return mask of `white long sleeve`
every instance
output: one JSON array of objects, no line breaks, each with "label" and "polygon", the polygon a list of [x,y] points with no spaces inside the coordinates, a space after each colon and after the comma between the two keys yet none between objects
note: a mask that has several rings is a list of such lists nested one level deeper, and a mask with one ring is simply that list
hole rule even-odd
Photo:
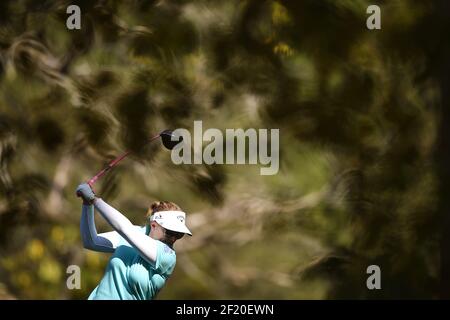
[{"label": "white long sleeve", "polygon": [[141,256],[146,260],[154,266],[157,258],[157,241],[148,236],[136,229],[134,225],[122,214],[117,210],[98,197],[93,204],[97,210],[110,225],[132,246],[137,249]]},{"label": "white long sleeve", "polygon": [[94,217],[94,205],[83,205],[81,217],[80,226],[81,235],[84,247],[91,250],[101,252],[106,252],[113,253],[121,239],[120,234],[114,231],[98,234],[96,229]]}]

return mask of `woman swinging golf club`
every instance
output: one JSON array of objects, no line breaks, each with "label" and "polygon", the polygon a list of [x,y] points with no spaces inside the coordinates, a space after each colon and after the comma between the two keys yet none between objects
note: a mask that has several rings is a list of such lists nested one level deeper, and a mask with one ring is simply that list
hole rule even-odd
[{"label": "woman swinging golf club", "polygon": [[[148,300],[153,299],[163,286],[175,267],[176,257],[173,244],[185,234],[192,235],[185,223],[185,213],[176,205],[170,202],[156,202],[152,204],[147,213],[148,223],[143,227],[133,225],[127,218],[100,198],[96,197],[89,184],[85,183],[78,186],[76,192],[83,200],[81,221],[80,226],[83,243],[85,248],[96,251],[113,253],[102,279],[99,284],[89,296],[89,300],[105,299],[112,300]],[[94,219],[94,207],[111,226],[115,231],[97,234]]]}]

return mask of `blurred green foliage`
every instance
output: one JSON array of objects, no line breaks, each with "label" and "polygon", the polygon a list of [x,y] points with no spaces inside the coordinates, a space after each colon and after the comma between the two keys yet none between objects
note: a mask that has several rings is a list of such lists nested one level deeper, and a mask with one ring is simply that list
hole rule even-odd
[{"label": "blurred green foliage", "polygon": [[[431,298],[448,297],[450,290],[450,209],[447,203],[450,153],[449,138],[449,43],[444,37],[450,31],[449,4],[441,0],[421,2],[409,0],[385,1],[302,0],[156,1],[66,1],[2,0],[0,10],[0,298],[39,299],[85,299],[100,280],[109,256],[83,250],[79,234],[80,202],[74,195],[75,186],[95,173],[122,150],[129,149],[137,152],[101,181],[95,191],[137,224],[144,223],[146,208],[154,200],[171,200],[187,211],[194,237],[177,242],[178,262],[174,274],[158,298],[221,298],[242,299]],[[150,136],[164,128],[192,128],[194,120],[202,120],[204,128],[280,128],[280,172],[274,176],[259,176],[259,166],[201,165],[172,165],[169,153],[156,144],[142,147]],[[366,7],[371,4],[381,5],[383,29],[371,31],[366,28]],[[366,268],[373,263],[382,267],[382,291],[366,289]],[[66,289],[66,268],[73,263],[82,267],[82,290]],[[82,30],[66,30],[67,5],[79,4],[82,14]],[[103,220],[98,219],[98,231],[110,230]]]}]

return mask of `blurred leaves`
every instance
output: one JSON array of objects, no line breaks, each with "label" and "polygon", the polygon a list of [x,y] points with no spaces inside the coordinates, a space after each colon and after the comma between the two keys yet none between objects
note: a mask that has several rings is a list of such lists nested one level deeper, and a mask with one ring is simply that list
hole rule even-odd
[{"label": "blurred leaves", "polygon": [[[448,151],[444,142],[448,134],[446,95],[449,45],[442,38],[450,28],[446,1],[437,0],[421,3],[410,0],[378,3],[382,8],[382,31],[368,31],[365,24],[368,1],[307,0],[297,1],[110,1],[19,1],[0,1],[0,297],[85,299],[101,278],[108,256],[83,250],[78,233],[80,204],[73,191],[78,183],[85,181],[126,149],[134,153],[104,177],[95,190],[137,224],[142,222],[148,205],[154,200],[176,201],[186,212],[194,237],[177,242],[178,264],[173,277],[158,298],[437,298],[449,271],[446,267],[445,223],[448,209]],[[280,172],[275,176],[259,176],[259,166],[197,165],[174,165],[159,141],[149,144],[148,139],[165,129],[191,128],[194,120],[203,120],[204,128],[280,128]],[[69,291],[65,286],[65,270],[70,263],[82,266],[82,291]],[[70,31],[65,28],[66,10],[69,3],[81,6],[83,29]],[[366,290],[366,267],[372,264],[381,266],[383,286],[381,291]],[[110,230],[103,220],[97,219],[98,231]]]},{"label": "blurred leaves", "polygon": [[148,143],[149,135],[149,127],[147,119],[151,119],[152,111],[147,99],[147,91],[143,88],[134,88],[129,91],[124,93],[119,99],[116,107],[118,119],[122,124],[121,130],[124,143],[135,153],[141,153],[145,144]]}]

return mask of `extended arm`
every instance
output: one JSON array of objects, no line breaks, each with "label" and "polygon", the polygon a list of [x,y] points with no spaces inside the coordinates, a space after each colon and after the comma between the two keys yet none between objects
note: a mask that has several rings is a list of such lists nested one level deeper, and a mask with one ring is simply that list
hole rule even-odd
[{"label": "extended arm", "polygon": [[92,205],[83,204],[82,209],[82,213],[81,217],[80,226],[81,235],[84,247],[91,250],[101,252],[106,252],[113,253],[120,240],[120,235],[115,231],[98,234],[96,229],[94,217],[94,206]]}]

